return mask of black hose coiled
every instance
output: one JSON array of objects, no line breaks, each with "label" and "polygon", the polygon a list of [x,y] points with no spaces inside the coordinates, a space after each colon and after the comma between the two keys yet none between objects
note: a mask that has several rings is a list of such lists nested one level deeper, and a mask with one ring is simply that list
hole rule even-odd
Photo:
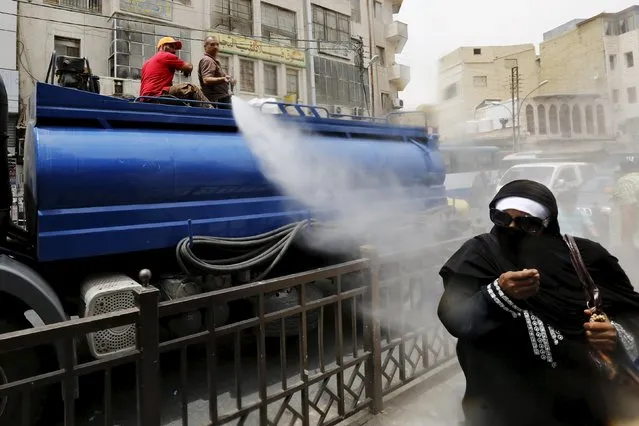
[{"label": "black hose coiled", "polygon": [[[286,225],[272,231],[255,236],[236,238],[227,238],[202,236],[186,237],[179,242],[176,248],[176,256],[178,264],[184,273],[190,276],[208,274],[227,274],[256,268],[268,263],[264,271],[251,280],[258,281],[264,278],[278,264],[297,236],[314,222],[313,220],[305,220]],[[193,252],[200,250],[227,251],[240,252],[240,254],[222,259],[205,259],[198,256]]]}]

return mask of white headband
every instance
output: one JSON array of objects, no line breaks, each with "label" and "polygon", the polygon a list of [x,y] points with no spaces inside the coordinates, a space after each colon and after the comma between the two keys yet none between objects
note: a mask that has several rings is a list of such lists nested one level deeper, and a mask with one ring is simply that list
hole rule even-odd
[{"label": "white headband", "polygon": [[537,202],[523,197],[507,197],[496,202],[495,208],[502,211],[510,209],[517,210],[526,213],[531,216],[544,220],[549,218],[550,214],[549,209]]}]

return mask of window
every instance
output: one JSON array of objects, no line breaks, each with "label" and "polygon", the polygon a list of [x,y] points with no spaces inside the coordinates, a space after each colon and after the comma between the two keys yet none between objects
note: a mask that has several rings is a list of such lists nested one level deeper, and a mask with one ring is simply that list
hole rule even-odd
[{"label": "window", "polygon": [[629,68],[634,66],[634,59],[633,52],[626,52],[625,55],[627,67]]},{"label": "window", "polygon": [[360,0],[351,0],[351,21],[357,23],[361,23],[361,7]]},{"label": "window", "polygon": [[314,39],[322,41],[331,41],[335,42],[342,41],[350,41],[350,21],[348,16],[336,12],[328,9],[313,5],[313,21]]},{"label": "window", "polygon": [[612,101],[614,104],[618,104],[619,102],[619,90],[617,89],[613,89],[612,92]]},{"label": "window", "polygon": [[294,69],[286,69],[286,75],[287,95],[299,95],[299,71]]},{"label": "window", "polygon": [[295,12],[291,11],[268,4],[262,3],[261,7],[262,21],[262,36],[271,41],[276,41],[281,44],[291,45],[295,46],[297,37],[296,16]]},{"label": "window", "polygon": [[317,103],[322,104],[351,106],[352,107],[362,107],[366,105],[366,100],[365,93],[369,97],[368,79],[357,66],[352,64],[320,57],[314,57],[315,78]]},{"label": "window", "polygon": [[549,109],[549,123],[550,133],[553,134],[557,134],[559,130],[557,109],[555,105],[551,105]]},{"label": "window", "polygon": [[[156,53],[156,45],[161,37],[170,36],[182,40],[184,46],[178,52],[178,56],[185,61],[191,62],[190,42],[191,36],[191,30],[156,25],[139,21],[134,21],[129,18],[122,19],[117,16],[114,20],[114,38],[111,45],[109,61],[110,76],[125,79],[140,79],[142,66],[144,62]],[[181,79],[181,74],[177,74],[177,82]]]},{"label": "window", "polygon": [[566,104],[562,104],[559,111],[559,124],[560,132],[562,136],[567,137],[571,135],[571,111],[570,107]]},{"label": "window", "polygon": [[226,74],[232,75],[232,73],[230,67],[230,58],[227,56],[218,55],[217,59],[218,59],[223,70]]},{"label": "window", "polygon": [[213,0],[211,22],[212,28],[218,30],[224,30],[230,32],[249,36],[253,34],[252,0]]},{"label": "window", "polygon": [[562,180],[566,183],[573,183],[577,181],[578,180],[576,172],[574,168],[572,167],[566,167],[559,172],[557,181]]},{"label": "window", "polygon": [[255,93],[255,62],[251,60],[244,59],[240,59],[240,90],[244,92],[248,92]]},{"label": "window", "polygon": [[272,64],[268,64],[264,63],[264,93],[267,95],[272,95],[277,96],[278,92],[277,87],[277,66]]},{"label": "window", "polygon": [[590,134],[594,134],[594,117],[593,108],[591,105],[587,105],[585,109],[586,133]]},{"label": "window", "polygon": [[482,51],[482,49],[480,48],[474,48],[473,50],[473,54],[476,55],[481,55]]},{"label": "window", "polygon": [[380,19],[383,18],[383,5],[381,2],[375,1],[374,6],[374,16],[376,19]]},{"label": "window", "polygon": [[636,87],[631,87],[627,88],[627,93],[628,103],[631,104],[637,103],[637,94]]},{"label": "window", "polygon": [[478,88],[487,87],[487,76],[474,76],[473,79],[473,85]]},{"label": "window", "polygon": [[386,63],[385,58],[386,60],[386,55],[385,48],[377,46],[376,49],[376,53],[379,57],[379,65],[381,66],[385,66]]},{"label": "window", "polygon": [[444,93],[443,96],[444,100],[448,100],[453,98],[457,96],[457,83],[454,83],[449,85],[444,89]]},{"label": "window", "polygon": [[535,126],[534,109],[532,105],[527,105],[526,108],[525,115],[526,113],[526,118],[527,130],[529,134],[534,135],[535,133]]},{"label": "window", "polygon": [[538,119],[539,123],[539,134],[543,135],[547,134],[546,114],[546,110],[544,105],[538,105],[537,110]]},{"label": "window", "polygon": [[45,0],[44,3],[50,5],[57,6],[65,8],[85,11],[94,12],[101,14],[102,12],[102,0]]},{"label": "window", "polygon": [[80,40],[71,38],[62,37],[54,36],[54,49],[57,55],[69,56],[74,57],[80,57],[81,54],[80,49]]},{"label": "window", "polygon": [[581,108],[577,105],[574,105],[572,109],[572,123],[573,131],[579,135],[582,131]]},{"label": "window", "polygon": [[615,70],[616,62],[616,55],[612,54],[614,55],[609,55],[609,66],[610,70]]},{"label": "window", "polygon": [[601,135],[605,135],[606,133],[606,129],[605,114],[604,109],[602,105],[597,105],[596,109],[598,134]]}]

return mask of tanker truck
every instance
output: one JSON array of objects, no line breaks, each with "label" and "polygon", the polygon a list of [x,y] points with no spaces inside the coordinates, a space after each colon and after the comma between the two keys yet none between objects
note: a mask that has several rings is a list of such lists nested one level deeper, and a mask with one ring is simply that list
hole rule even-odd
[{"label": "tanker truck", "polygon": [[[3,135],[0,146],[0,333],[120,310],[134,306],[133,290],[143,285],[154,285],[167,300],[331,264],[344,259],[310,250],[302,244],[295,244],[295,235],[313,227],[314,212],[283,194],[265,177],[237,127],[230,110],[134,101],[46,83],[37,83],[30,104],[24,147],[24,208],[27,226],[17,226],[10,218],[12,202],[7,159],[7,94],[0,78],[0,116]],[[395,126],[370,120],[335,119],[321,114],[320,108],[278,105],[282,113],[275,118],[294,121],[304,133],[330,153],[348,158],[353,164],[383,173],[391,173],[406,187],[428,192],[423,209],[446,205],[444,164],[438,149],[436,137],[427,135],[424,128]],[[35,351],[11,352],[0,357],[0,379],[10,382],[37,374],[46,362],[57,362],[61,355],[54,348],[48,356]],[[101,358],[130,349],[135,345],[135,329],[86,335],[84,346],[92,357]],[[0,426],[20,424],[20,396],[8,398],[0,417]],[[201,326],[201,319],[193,316],[167,325],[168,332],[180,334]],[[297,295],[278,293],[267,306],[297,302]],[[220,323],[228,320],[235,307],[223,306],[215,317]],[[321,297],[321,288],[309,286],[307,297]],[[285,113],[291,106],[298,114]],[[297,326],[285,330],[294,335]]]}]

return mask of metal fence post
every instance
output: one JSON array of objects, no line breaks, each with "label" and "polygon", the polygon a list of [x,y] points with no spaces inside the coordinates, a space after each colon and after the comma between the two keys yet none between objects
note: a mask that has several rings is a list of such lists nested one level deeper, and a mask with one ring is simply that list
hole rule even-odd
[{"label": "metal fence post", "polygon": [[370,412],[375,415],[383,410],[383,393],[382,388],[383,378],[381,355],[381,330],[379,314],[380,312],[380,292],[379,273],[380,265],[378,253],[374,247],[370,246],[361,246],[361,256],[369,260],[369,266],[367,272],[368,290],[366,294],[367,299],[364,304],[368,309],[368,314],[364,319],[364,342],[365,348],[370,354],[365,366],[366,388],[366,395],[371,401]]},{"label": "metal fence post", "polygon": [[141,354],[141,358],[137,364],[137,390],[138,426],[160,426],[160,409],[161,405],[160,396],[159,339],[159,313],[158,309],[159,291],[153,287],[145,287],[139,293],[137,298],[140,311],[140,316],[137,328],[137,344]]}]

